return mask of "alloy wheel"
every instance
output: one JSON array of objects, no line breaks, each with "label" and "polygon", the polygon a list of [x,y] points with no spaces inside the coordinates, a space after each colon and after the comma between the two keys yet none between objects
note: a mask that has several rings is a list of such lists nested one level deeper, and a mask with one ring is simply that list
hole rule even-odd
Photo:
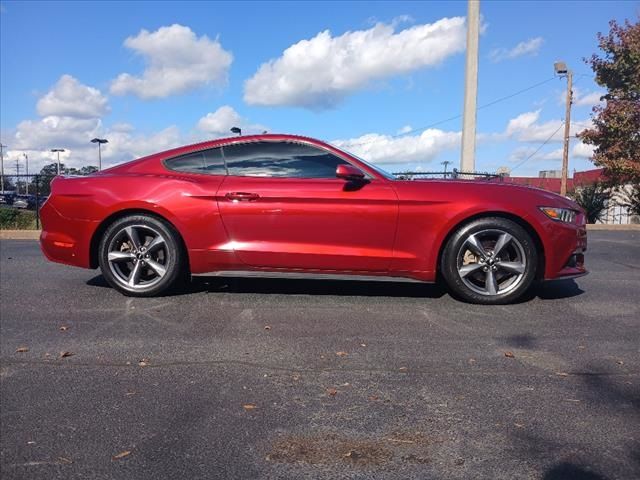
[{"label": "alloy wheel", "polygon": [[511,234],[499,229],[487,229],[470,234],[462,244],[457,254],[457,271],[464,284],[473,291],[481,295],[492,296],[507,294],[517,288],[524,278],[527,268],[527,261],[522,244]]},{"label": "alloy wheel", "polygon": [[109,243],[107,257],[109,268],[118,282],[128,289],[138,290],[150,288],[162,280],[167,273],[169,254],[166,240],[158,230],[147,225],[128,225],[120,230]]}]

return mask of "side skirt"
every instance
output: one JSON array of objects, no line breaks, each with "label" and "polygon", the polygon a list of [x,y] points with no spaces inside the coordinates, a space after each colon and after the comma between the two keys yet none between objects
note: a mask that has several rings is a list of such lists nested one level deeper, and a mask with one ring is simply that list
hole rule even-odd
[{"label": "side skirt", "polygon": [[259,271],[249,270],[247,271],[237,270],[231,271],[219,271],[215,272],[194,274],[193,276],[204,277],[221,277],[244,278],[262,278],[285,279],[310,280],[328,280],[351,281],[367,281],[413,283],[432,283],[405,277],[392,276],[339,274],[317,273],[293,272]]}]

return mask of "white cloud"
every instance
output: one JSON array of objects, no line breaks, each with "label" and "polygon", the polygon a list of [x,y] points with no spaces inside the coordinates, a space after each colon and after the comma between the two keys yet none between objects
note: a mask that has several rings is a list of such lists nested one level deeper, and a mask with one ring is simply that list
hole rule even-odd
[{"label": "white cloud", "polygon": [[244,100],[251,105],[277,106],[282,105],[312,108],[326,108],[336,105],[348,94],[368,85],[370,81],[384,78],[439,64],[448,57],[465,49],[464,17],[443,18],[432,24],[418,25],[396,32],[394,26],[380,23],[370,29],[350,32],[334,37],[327,29],[308,40],[303,40],[287,48],[280,57],[263,64],[254,75],[245,82]]},{"label": "white cloud", "polygon": [[443,151],[457,149],[460,145],[461,133],[436,129],[428,129],[417,135],[409,136],[395,137],[373,133],[366,134],[356,138],[345,140],[336,140],[331,143],[337,147],[351,152],[369,161],[379,164],[400,164],[419,161],[428,163]]},{"label": "white cloud", "polygon": [[[541,143],[544,142],[561,142],[564,137],[564,128],[561,128],[563,120],[552,120],[537,124],[541,110],[537,110],[530,112],[525,112],[510,120],[505,131],[506,136],[521,142]],[[590,120],[579,120],[571,122],[570,135],[574,137],[577,133],[591,126]]]},{"label": "white cloud", "polygon": [[523,56],[528,55],[532,56],[537,55],[544,41],[542,37],[536,37],[525,41],[521,42],[511,49],[505,48],[498,48],[491,51],[489,55],[490,60],[495,63],[505,60],[514,59]]},{"label": "white cloud", "polygon": [[580,142],[575,144],[572,150],[572,156],[582,158],[590,159],[593,157],[594,147],[584,143]]},{"label": "white cloud", "polygon": [[37,105],[38,114],[42,116],[66,116],[78,118],[97,118],[107,114],[110,110],[107,99],[99,90],[82,84],[76,79],[70,75],[66,74],[61,76],[58,81],[51,90],[38,100]]},{"label": "white cloud", "polygon": [[267,128],[257,124],[251,124],[234,110],[231,106],[226,105],[217,109],[215,112],[209,113],[200,119],[197,124],[197,129],[210,135],[216,137],[226,137],[232,135],[229,130],[233,127],[239,127],[244,134],[259,133],[263,132]]},{"label": "white cloud", "polygon": [[147,67],[141,76],[135,76],[128,73],[122,73],[112,82],[110,90],[112,94],[118,95],[133,94],[143,99],[160,98],[189,91],[207,85],[221,85],[226,83],[228,70],[233,58],[231,53],[223,49],[219,41],[210,39],[205,35],[198,38],[190,28],[177,24],[162,27],[152,33],[144,29],[136,36],[126,38],[124,45],[146,58]]}]

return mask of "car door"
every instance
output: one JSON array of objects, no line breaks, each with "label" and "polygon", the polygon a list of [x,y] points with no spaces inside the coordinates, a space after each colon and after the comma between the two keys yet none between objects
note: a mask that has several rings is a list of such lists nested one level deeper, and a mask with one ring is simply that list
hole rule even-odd
[{"label": "car door", "polygon": [[222,220],[230,239],[229,248],[233,249],[241,261],[252,267],[322,270],[385,272],[391,262],[398,212],[397,194],[386,179],[375,178],[356,184],[335,177],[336,165],[348,163],[345,159],[310,144],[287,141],[255,141],[244,143],[237,143],[222,147],[228,174],[219,189],[217,197]]}]

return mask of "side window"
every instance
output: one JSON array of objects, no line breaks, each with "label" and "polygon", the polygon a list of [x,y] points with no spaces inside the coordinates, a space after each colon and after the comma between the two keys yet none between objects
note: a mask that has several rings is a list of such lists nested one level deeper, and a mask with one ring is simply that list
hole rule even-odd
[{"label": "side window", "polygon": [[173,158],[165,161],[165,164],[169,169],[182,172],[204,173],[203,172],[205,168],[204,157],[202,152],[195,152]]},{"label": "side window", "polygon": [[233,144],[222,147],[227,166],[229,175],[242,176],[255,176],[301,178],[335,178],[336,167],[347,162],[329,152],[307,145],[290,142],[253,142]]},{"label": "side window", "polygon": [[226,175],[226,170],[220,147],[209,150],[191,153],[167,160],[165,163],[166,167],[172,170],[183,172],[198,173],[216,175]]},{"label": "side window", "polygon": [[226,170],[225,163],[222,155],[222,151],[220,147],[212,149],[202,152],[204,153],[205,167],[206,173],[214,175],[226,175],[227,171]]}]

